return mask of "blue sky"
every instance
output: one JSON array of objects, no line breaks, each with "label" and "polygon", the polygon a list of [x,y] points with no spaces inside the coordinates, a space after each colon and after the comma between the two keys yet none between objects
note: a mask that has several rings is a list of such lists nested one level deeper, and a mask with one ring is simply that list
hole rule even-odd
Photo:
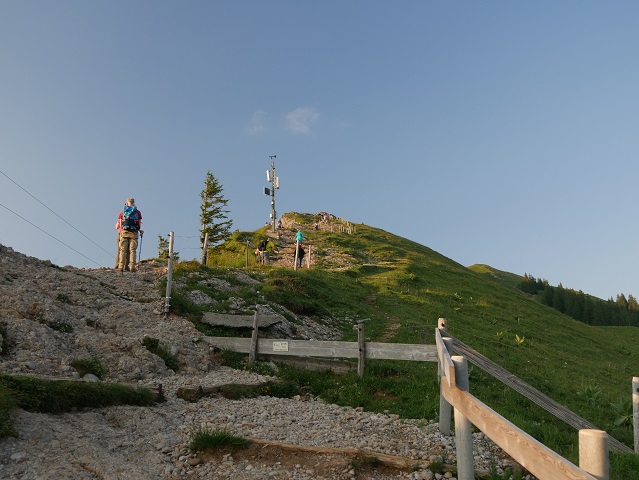
[{"label": "blue sky", "polygon": [[281,183],[276,202],[278,213],[327,211],[357,223],[363,222],[423,244],[466,266],[481,262],[517,274],[529,273],[606,299],[619,293],[639,295],[639,223],[636,215],[639,141],[639,3],[632,1],[399,1],[188,1],[3,1],[0,7],[0,242],[20,252],[62,265],[112,267],[115,244],[114,222],[126,197],[134,196],[145,219],[142,257],[157,254],[157,236],[174,230],[181,258],[197,257],[200,193],[208,169],[221,181],[235,229],[254,230],[264,225],[270,213],[270,199],[262,194],[272,154]]}]

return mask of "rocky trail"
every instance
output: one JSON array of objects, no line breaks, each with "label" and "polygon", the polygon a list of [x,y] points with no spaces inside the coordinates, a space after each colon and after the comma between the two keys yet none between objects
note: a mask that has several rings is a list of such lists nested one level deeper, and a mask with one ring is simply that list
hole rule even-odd
[{"label": "rocky trail", "polygon": [[[210,395],[192,403],[175,396],[178,388],[212,387],[231,383],[258,384],[271,378],[220,366],[215,353],[189,321],[176,315],[163,315],[163,299],[158,286],[165,272],[161,269],[135,273],[57,267],[48,262],[25,256],[0,244],[0,325],[5,330],[4,350],[0,355],[0,372],[16,375],[31,375],[49,379],[115,382],[154,388],[161,384],[167,400],[152,407],[117,406],[55,415],[15,411],[14,424],[19,436],[0,438],[0,479],[299,479],[415,479],[454,478],[451,472],[434,474],[426,468],[432,462],[455,464],[454,438],[441,436],[435,423],[426,419],[404,420],[393,416],[327,404],[309,395],[285,399],[264,396],[238,401]],[[188,448],[194,432],[202,428],[227,430],[255,441],[247,449],[210,453],[193,452]],[[476,468],[488,470],[493,463],[500,469],[512,466],[511,460],[481,434],[475,434]],[[176,373],[142,345],[145,337],[157,339],[178,358],[179,368]],[[102,380],[87,374],[83,379],[71,364],[76,359],[97,358],[107,368]],[[314,327],[309,319],[302,319],[306,324],[305,338],[326,338],[332,332]],[[245,274],[237,272],[238,281],[254,281]]]}]

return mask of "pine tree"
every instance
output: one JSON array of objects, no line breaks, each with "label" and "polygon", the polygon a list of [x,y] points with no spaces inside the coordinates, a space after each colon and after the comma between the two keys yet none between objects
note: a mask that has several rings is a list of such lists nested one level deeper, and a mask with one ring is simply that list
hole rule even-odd
[{"label": "pine tree", "polygon": [[217,244],[227,239],[233,222],[225,215],[230,212],[224,208],[229,204],[222,194],[223,189],[217,178],[214,177],[211,171],[207,171],[205,182],[205,186],[200,195],[202,200],[200,217],[201,223],[201,246],[203,246],[205,234],[208,233],[208,244],[213,245]]},{"label": "pine tree", "polygon": [[167,259],[168,259],[169,255],[169,242],[167,239],[160,235],[158,235],[158,258],[162,260]]},{"label": "pine tree", "polygon": [[[169,257],[169,240],[158,234],[158,260],[167,260]],[[173,259],[176,263],[179,259],[179,252],[173,250]]]}]

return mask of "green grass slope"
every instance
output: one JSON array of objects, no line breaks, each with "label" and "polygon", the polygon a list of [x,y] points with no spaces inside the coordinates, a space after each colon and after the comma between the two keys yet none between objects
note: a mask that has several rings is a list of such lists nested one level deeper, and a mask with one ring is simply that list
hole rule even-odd
[{"label": "green grass slope", "polygon": [[[295,214],[294,219],[302,224],[314,253],[315,268],[295,271],[281,268],[262,267],[265,277],[262,290],[267,299],[285,305],[294,312],[324,318],[371,319],[366,324],[367,340],[406,343],[433,343],[438,318],[445,317],[452,335],[628,445],[632,446],[631,414],[631,377],[639,375],[639,330],[631,327],[593,327],[576,321],[540,303],[516,288],[519,276],[480,265],[467,268],[425,246],[373,227],[357,223],[352,234],[312,230],[313,215]],[[387,378],[359,393],[351,389],[350,398],[340,397],[337,379],[325,387],[324,396],[339,403],[362,404],[376,398],[381,399],[378,407],[409,416],[434,416],[437,412],[438,399],[431,389],[436,387],[435,368],[420,366],[382,366],[378,373]],[[536,406],[476,369],[471,368],[470,388],[472,393],[506,417],[569,458],[576,459],[576,432],[564,438],[562,430],[571,430],[566,426],[557,426],[554,419]],[[339,269],[328,268],[334,255],[350,258],[350,265]],[[400,376],[426,384],[406,386],[404,393],[397,386]],[[355,340],[355,333],[349,323],[344,330],[344,340]],[[418,402],[416,407],[409,409],[410,402]]]}]

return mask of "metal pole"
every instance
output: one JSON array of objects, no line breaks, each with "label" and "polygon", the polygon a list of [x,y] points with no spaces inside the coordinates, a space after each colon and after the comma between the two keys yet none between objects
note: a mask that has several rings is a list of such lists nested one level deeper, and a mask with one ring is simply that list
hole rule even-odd
[{"label": "metal pole", "polygon": [[173,247],[174,233],[172,230],[169,234],[169,253],[167,275],[167,283],[165,299],[164,313],[168,315],[170,308],[171,293],[172,283],[173,257]]},{"label": "metal pole", "polygon": [[271,203],[272,211],[271,215],[272,229],[272,233],[276,234],[276,218],[275,201],[275,197],[276,181],[274,159],[277,155],[273,155],[269,157],[271,160]]},{"label": "metal pole", "polygon": [[207,261],[208,251],[208,237],[209,233],[207,232],[206,232],[204,237],[204,241],[201,254],[201,263],[202,265],[206,265]]}]

